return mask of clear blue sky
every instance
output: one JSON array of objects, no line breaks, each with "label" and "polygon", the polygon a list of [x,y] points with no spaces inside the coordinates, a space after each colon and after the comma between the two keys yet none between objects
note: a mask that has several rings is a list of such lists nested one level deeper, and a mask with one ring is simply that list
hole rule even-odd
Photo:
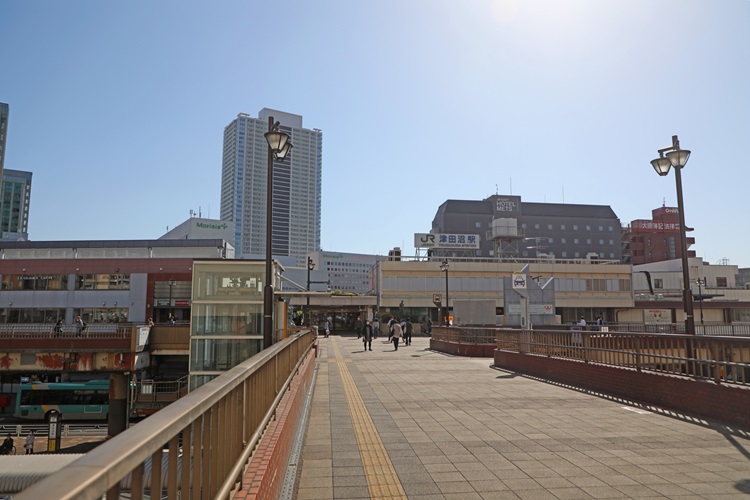
[{"label": "clear blue sky", "polygon": [[695,252],[713,264],[723,257],[742,267],[750,266],[747,145],[750,97],[750,0],[339,0],[258,2],[244,1],[7,1],[0,2],[0,101],[11,104],[6,167],[34,172],[29,236],[34,240],[156,238],[189,217],[190,209],[218,219],[223,129],[240,111],[255,116],[263,106],[302,115],[305,127],[324,130],[322,245],[325,250],[383,254],[396,245],[413,255],[413,233],[429,231],[438,206],[447,199],[482,199],[495,193],[520,195],[524,201],[611,205],[623,224],[648,217],[660,205],[676,206],[675,177],[658,178],[649,163],[676,133],[692,155],[682,174],[687,225],[695,228]]}]

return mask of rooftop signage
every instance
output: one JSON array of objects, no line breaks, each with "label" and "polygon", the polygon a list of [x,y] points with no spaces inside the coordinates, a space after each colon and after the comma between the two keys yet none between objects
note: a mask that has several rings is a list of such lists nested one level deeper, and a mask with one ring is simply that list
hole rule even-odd
[{"label": "rooftop signage", "polygon": [[428,233],[415,233],[414,238],[414,244],[415,248],[455,249],[480,249],[480,239],[479,235],[473,234],[450,234],[440,233],[436,234]]}]

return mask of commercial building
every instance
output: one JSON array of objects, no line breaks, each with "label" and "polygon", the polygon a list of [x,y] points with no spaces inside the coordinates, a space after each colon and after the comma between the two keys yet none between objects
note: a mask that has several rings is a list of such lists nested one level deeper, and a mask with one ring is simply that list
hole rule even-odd
[{"label": "commercial building", "polygon": [[49,241],[45,242],[11,241],[0,241],[0,272],[2,283],[0,294],[0,323],[53,323],[59,319],[70,325],[79,314],[86,323],[145,323],[149,317],[158,323],[166,322],[171,315],[179,322],[190,321],[191,302],[192,265],[195,259],[208,258],[218,259],[233,258],[233,247],[222,240],[130,240],[126,241]]},{"label": "commercial building", "polygon": [[274,160],[273,183],[273,226],[272,255],[295,257],[299,266],[304,266],[307,254],[320,249],[321,213],[322,135],[320,130],[303,128],[302,116],[264,108],[259,113],[258,118],[253,118],[246,114],[240,114],[224,129],[221,199],[221,220],[234,223],[233,243],[239,255],[264,255],[266,242],[266,216],[268,145],[264,135],[268,130],[269,116],[280,122],[280,130],[289,134],[294,147],[283,161]]},{"label": "commercial building", "polygon": [[221,239],[227,242],[233,241],[234,229],[234,224],[226,221],[196,217],[192,217],[187,220],[163,235],[158,239],[169,239],[173,240],[178,239],[198,240],[213,239]]},{"label": "commercial building", "polygon": [[325,251],[310,252],[310,257],[315,265],[315,269],[327,271],[327,275],[330,282],[329,286],[330,290],[348,293],[367,294],[373,291],[373,285],[370,271],[376,262],[386,259],[388,257],[363,254]]},{"label": "commercial building", "polygon": [[423,243],[420,248],[428,248],[432,256],[456,256],[504,259],[598,259],[620,261],[622,256],[621,223],[610,206],[523,202],[520,196],[493,195],[481,201],[465,200],[447,200],[439,208],[433,220],[431,234],[435,239],[430,243]]},{"label": "commercial building", "polygon": [[[652,220],[635,220],[631,222],[625,237],[629,244],[631,261],[633,265],[677,259],[681,259],[682,253],[680,242],[680,233],[679,212],[678,208],[663,206],[652,211]],[[688,249],[695,243],[695,239],[691,237],[686,237]],[[692,258],[696,256],[695,250],[688,250],[688,257]],[[686,227],[686,232],[691,232],[692,228]]]},{"label": "commercial building", "polygon": [[32,172],[4,169],[2,173],[2,193],[0,197],[0,238],[4,240],[27,240],[31,191]]},{"label": "commercial building", "polygon": [[2,179],[2,174],[5,167],[5,158],[7,135],[9,115],[9,104],[0,102],[0,179]]}]

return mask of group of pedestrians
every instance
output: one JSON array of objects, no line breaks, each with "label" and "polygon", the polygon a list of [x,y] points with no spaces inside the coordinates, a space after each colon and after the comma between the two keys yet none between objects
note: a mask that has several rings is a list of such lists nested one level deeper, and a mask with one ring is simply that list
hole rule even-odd
[{"label": "group of pedestrians", "polygon": [[[409,317],[405,317],[399,321],[394,317],[391,317],[388,323],[388,342],[394,344],[394,350],[398,350],[399,344],[403,341],[403,346],[411,346],[412,338],[414,327]],[[376,317],[371,321],[357,318],[355,322],[355,330],[357,334],[357,338],[363,340],[364,351],[372,351],[372,340],[377,339],[380,332],[380,322]],[[328,338],[332,324],[328,318],[323,322],[324,338]]]},{"label": "group of pedestrians", "polygon": [[[75,318],[74,322],[76,337],[81,337],[87,326],[79,314]],[[60,337],[62,334],[63,319],[59,318],[56,322],[53,328],[53,333],[55,337]]]},{"label": "group of pedestrians", "polygon": [[394,342],[394,350],[398,350],[399,342],[403,337],[403,345],[407,346],[411,345],[413,330],[413,325],[408,317],[404,318],[399,322],[394,316],[389,321],[389,342]]}]

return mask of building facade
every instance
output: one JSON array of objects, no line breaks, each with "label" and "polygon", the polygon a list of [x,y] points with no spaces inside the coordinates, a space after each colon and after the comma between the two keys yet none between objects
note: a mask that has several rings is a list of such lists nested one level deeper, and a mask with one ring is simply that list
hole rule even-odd
[{"label": "building facade", "polygon": [[52,242],[6,241],[0,242],[0,275],[2,282],[0,293],[0,324],[46,323],[53,324],[60,319],[67,325],[72,324],[75,317],[80,315],[86,323],[126,323],[145,324],[150,317],[157,323],[166,323],[171,316],[179,323],[190,322],[192,270],[194,260],[205,258],[224,259],[232,248],[222,240],[114,240],[110,241],[56,241]]},{"label": "building facade", "polygon": [[0,102],[0,180],[2,176],[5,165],[5,157],[7,136],[9,113],[9,104]]},{"label": "building facade", "polygon": [[0,237],[4,240],[27,240],[31,191],[32,172],[3,169],[2,174],[2,193],[0,197]]},{"label": "building facade", "polygon": [[527,258],[534,259],[598,259],[620,261],[622,256],[621,223],[610,206],[522,202],[521,196],[493,195],[481,201],[467,200],[448,200],[440,206],[433,220],[431,234],[451,239],[451,235],[476,242],[474,249],[468,245],[451,249],[449,240],[445,246],[437,245],[431,253],[440,256],[456,256],[507,259]]},{"label": "building facade", "polygon": [[326,271],[330,283],[329,288],[333,291],[339,291],[347,293],[367,294],[373,292],[374,286],[371,280],[371,269],[377,261],[386,260],[385,256],[324,251],[310,253],[316,270]]},{"label": "building facade", "polygon": [[[680,241],[679,209],[675,207],[662,207],[652,210],[652,220],[635,220],[631,222],[626,238],[629,242],[631,262],[635,265],[678,259],[682,258],[682,251]],[[695,242],[694,237],[686,237],[688,249],[688,258],[696,257],[695,251],[689,249]],[[691,232],[692,228],[686,227],[686,232]]]},{"label": "building facade", "polygon": [[294,256],[299,266],[304,266],[307,254],[320,249],[321,217],[322,134],[320,130],[303,128],[302,116],[264,108],[259,113],[258,119],[241,113],[225,128],[222,167],[221,208],[221,220],[234,223],[234,245],[238,255],[264,255],[266,242],[266,214],[268,147],[264,135],[268,130],[268,120],[271,116],[280,123],[280,129],[290,135],[293,148],[283,161],[273,160],[273,227],[272,252],[274,256]]},{"label": "building facade", "polygon": [[[234,229],[233,223],[220,220],[202,218],[200,217],[192,217],[170,230],[158,239],[222,239],[227,242],[233,241]],[[234,259],[234,252],[231,256],[227,256],[227,258]]]}]

